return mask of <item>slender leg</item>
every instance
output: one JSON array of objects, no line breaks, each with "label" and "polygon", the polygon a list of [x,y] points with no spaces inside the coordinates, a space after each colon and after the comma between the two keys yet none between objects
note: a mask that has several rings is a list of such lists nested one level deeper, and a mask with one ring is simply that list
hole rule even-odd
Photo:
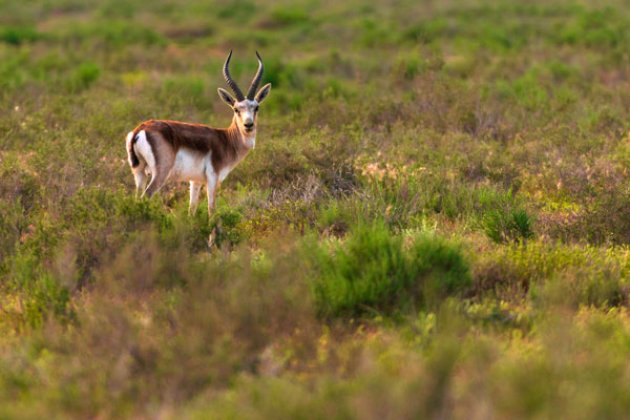
[{"label": "slender leg", "polygon": [[[212,214],[215,204],[216,193],[220,185],[220,180],[219,182],[218,176],[215,172],[211,170],[208,174],[207,178],[207,182],[206,189],[207,187],[208,210],[208,215],[209,221]],[[215,226],[209,236],[208,241],[208,247],[212,248],[215,242],[215,239],[218,233],[219,226]]]},{"label": "slender leg", "polygon": [[208,215],[210,216],[214,208],[215,204],[215,195],[220,183],[217,174],[213,171],[209,171],[207,178],[207,186],[208,206]]},{"label": "slender leg", "polygon": [[150,197],[161,188],[164,184],[168,174],[168,172],[164,171],[159,171],[158,169],[157,173],[152,173],[151,181],[150,181],[148,186],[145,190],[142,196]]},{"label": "slender leg", "polygon": [[136,188],[136,197],[139,197],[144,190],[145,190],[148,179],[147,175],[144,168],[137,168],[133,170],[134,179]]},{"label": "slender leg", "polygon": [[144,196],[151,197],[155,192],[159,191],[168,179],[174,164],[175,156],[172,152],[163,149],[163,152],[160,156],[160,160],[155,167],[150,169],[152,177],[150,182],[143,195]]},{"label": "slender leg", "polygon": [[195,215],[198,205],[201,188],[202,184],[198,182],[190,181],[190,192],[189,211],[189,215]]}]

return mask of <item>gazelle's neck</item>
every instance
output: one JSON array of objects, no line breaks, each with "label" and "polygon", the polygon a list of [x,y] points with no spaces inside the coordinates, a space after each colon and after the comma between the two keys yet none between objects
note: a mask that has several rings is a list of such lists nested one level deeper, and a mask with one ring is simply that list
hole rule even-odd
[{"label": "gazelle's neck", "polygon": [[227,133],[230,140],[235,142],[239,145],[247,149],[247,150],[255,148],[256,133],[256,129],[250,132],[246,132],[240,128],[236,120],[235,116],[232,121],[230,126],[226,129],[226,133]]}]

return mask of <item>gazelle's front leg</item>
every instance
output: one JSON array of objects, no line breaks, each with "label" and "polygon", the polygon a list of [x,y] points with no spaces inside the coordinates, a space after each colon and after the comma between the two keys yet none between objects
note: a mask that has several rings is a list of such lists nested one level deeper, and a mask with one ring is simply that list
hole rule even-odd
[{"label": "gazelle's front leg", "polygon": [[190,181],[190,192],[189,211],[189,215],[195,215],[198,205],[199,199],[202,183]]},{"label": "gazelle's front leg", "polygon": [[215,204],[215,198],[217,189],[219,188],[220,182],[218,178],[218,174],[215,173],[214,170],[209,170],[207,176],[207,186],[206,184],[207,189],[208,209],[208,216],[210,216],[214,208]]}]

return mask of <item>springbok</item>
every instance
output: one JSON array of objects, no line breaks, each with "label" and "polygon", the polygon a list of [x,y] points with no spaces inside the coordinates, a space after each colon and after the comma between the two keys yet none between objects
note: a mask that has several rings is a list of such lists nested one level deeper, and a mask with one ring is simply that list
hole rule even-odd
[{"label": "springbok", "polygon": [[[234,113],[231,125],[226,128],[216,128],[201,124],[164,120],[149,120],[142,123],[127,135],[126,142],[129,163],[134,177],[137,196],[143,190],[142,196],[151,196],[161,188],[167,181],[188,181],[190,185],[189,213],[194,214],[197,209],[201,187],[205,184],[208,197],[208,215],[214,207],[216,193],[221,183],[235,166],[255,147],[258,107],[269,94],[271,83],[266,84],[256,93],[262,78],[264,66],[260,56],[257,51],[258,69],[245,96],[230,75],[229,65],[232,54],[231,50],[223,67],[223,75],[235,98],[224,89],[218,88],[219,97],[233,109]],[[150,173],[151,179],[147,187],[147,180]]]}]

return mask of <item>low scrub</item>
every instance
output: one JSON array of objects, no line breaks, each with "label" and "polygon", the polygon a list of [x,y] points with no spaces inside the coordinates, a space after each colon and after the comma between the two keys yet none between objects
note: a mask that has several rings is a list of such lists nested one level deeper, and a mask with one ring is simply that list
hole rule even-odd
[{"label": "low scrub", "polygon": [[577,308],[584,305],[598,307],[619,306],[626,303],[629,290],[628,277],[630,270],[630,261],[627,250],[623,248],[603,248],[590,246],[586,247],[544,243],[532,241],[528,243],[515,244],[505,248],[485,253],[476,264],[473,288],[477,294],[491,290],[503,299],[514,299],[528,294],[533,304],[540,307],[559,306]]},{"label": "low scrub", "polygon": [[371,313],[394,312],[418,306],[428,306],[448,295],[459,292],[470,284],[469,268],[458,246],[434,235],[422,234],[410,239],[409,245],[402,236],[392,234],[381,223],[370,226],[358,226],[344,242],[331,247],[319,246],[311,256],[314,269],[317,274],[313,284],[313,289],[319,313],[325,317],[365,315]]}]

